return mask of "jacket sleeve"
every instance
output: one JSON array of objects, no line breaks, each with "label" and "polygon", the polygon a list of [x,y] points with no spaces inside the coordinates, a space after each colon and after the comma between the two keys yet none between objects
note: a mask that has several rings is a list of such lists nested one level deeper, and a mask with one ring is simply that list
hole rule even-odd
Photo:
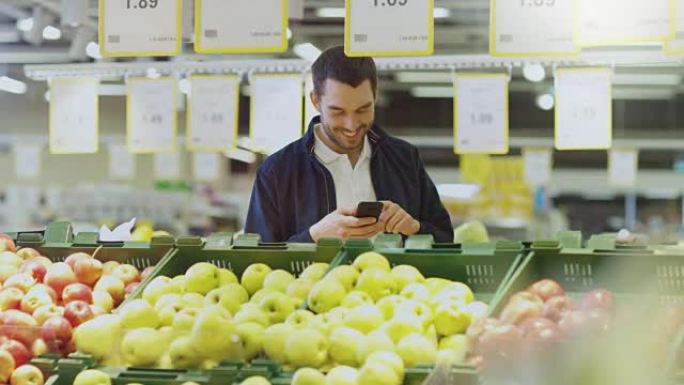
[{"label": "jacket sleeve", "polygon": [[414,148],[419,176],[419,184],[421,200],[420,218],[416,218],[420,223],[420,227],[419,234],[432,234],[436,242],[447,243],[453,242],[454,236],[450,217],[442,203],[436,188],[426,171],[417,149]]},{"label": "jacket sleeve", "polygon": [[260,169],[257,174],[254,184],[245,226],[245,233],[259,233],[263,242],[279,242],[284,241],[280,233],[280,218],[277,207],[276,198],[275,180],[271,178],[268,172]]}]

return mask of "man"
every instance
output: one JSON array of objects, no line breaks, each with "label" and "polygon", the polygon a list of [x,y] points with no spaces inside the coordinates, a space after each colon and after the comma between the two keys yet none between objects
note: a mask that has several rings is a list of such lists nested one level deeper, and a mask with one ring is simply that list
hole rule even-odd
[{"label": "man", "polygon": [[[374,123],[375,107],[377,92],[377,75],[374,61],[370,58],[347,58],[342,47],[334,47],[322,53],[312,67],[314,87],[310,97],[320,116],[313,119],[304,137],[290,144],[267,159],[258,171],[252,194],[246,225],[246,233],[259,233],[265,242],[313,242],[325,237],[366,238],[385,232],[405,235],[432,234],[437,242],[449,242],[453,241],[453,232],[449,216],[441,203],[435,187],[425,170],[416,148],[406,142],[390,136]],[[383,211],[379,218],[355,218],[357,204],[363,201],[383,201]]]}]

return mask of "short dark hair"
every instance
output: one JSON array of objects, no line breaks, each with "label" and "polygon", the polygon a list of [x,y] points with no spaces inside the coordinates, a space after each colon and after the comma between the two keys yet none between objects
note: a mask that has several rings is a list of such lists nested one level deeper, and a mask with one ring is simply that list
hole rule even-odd
[{"label": "short dark hair", "polygon": [[335,46],[324,51],[312,65],[312,72],[313,76],[314,90],[318,95],[322,95],[326,79],[331,79],[349,85],[353,87],[357,87],[367,80],[370,81],[374,95],[376,94],[378,81],[376,68],[374,60],[369,57],[347,57],[342,46]]}]

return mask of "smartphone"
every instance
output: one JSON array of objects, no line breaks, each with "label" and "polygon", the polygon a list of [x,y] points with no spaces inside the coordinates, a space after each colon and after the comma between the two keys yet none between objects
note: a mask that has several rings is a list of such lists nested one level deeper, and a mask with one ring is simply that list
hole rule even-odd
[{"label": "smartphone", "polygon": [[356,218],[367,218],[372,217],[378,220],[383,210],[384,206],[382,202],[360,202],[357,207],[356,212]]}]

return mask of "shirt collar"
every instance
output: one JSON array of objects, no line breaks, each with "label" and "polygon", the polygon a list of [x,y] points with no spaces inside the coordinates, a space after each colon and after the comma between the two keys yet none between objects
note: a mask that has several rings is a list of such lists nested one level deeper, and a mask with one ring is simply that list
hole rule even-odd
[{"label": "shirt collar", "polygon": [[[317,157],[325,164],[329,164],[341,159],[348,160],[347,154],[340,154],[331,149],[327,144],[320,139],[318,132],[319,123],[314,128],[315,141],[314,150]],[[371,158],[371,147],[367,134],[364,138],[364,144],[357,163]]]}]

